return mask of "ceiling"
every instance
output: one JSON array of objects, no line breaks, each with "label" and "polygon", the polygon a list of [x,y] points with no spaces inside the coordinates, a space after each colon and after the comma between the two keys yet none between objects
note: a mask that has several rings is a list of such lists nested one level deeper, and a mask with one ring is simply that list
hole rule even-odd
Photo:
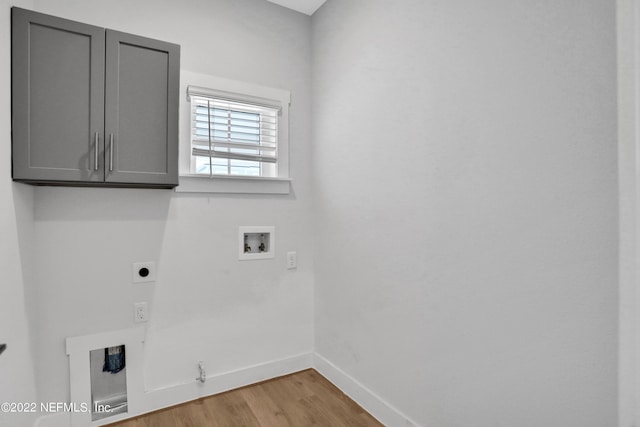
[{"label": "ceiling", "polygon": [[318,8],[324,4],[326,0],[268,0],[268,1],[299,12],[309,15],[312,15]]}]

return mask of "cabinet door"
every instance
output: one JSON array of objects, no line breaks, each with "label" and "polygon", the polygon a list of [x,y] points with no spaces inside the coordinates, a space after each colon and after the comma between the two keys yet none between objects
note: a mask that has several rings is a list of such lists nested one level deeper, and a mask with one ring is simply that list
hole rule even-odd
[{"label": "cabinet door", "polygon": [[174,186],[178,183],[177,161],[178,157],[178,101],[179,79],[179,46],[130,34],[107,30],[106,37],[105,116],[105,141],[106,183],[142,184]]},{"label": "cabinet door", "polygon": [[104,180],[103,148],[104,112],[104,54],[105,36],[104,29],[13,7],[12,12],[12,125],[13,179],[18,180],[40,182],[58,181],[83,182]]}]

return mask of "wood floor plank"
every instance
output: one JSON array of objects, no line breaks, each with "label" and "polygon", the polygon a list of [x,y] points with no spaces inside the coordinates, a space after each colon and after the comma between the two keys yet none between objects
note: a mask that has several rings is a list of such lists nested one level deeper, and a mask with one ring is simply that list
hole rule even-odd
[{"label": "wood floor plank", "polygon": [[261,427],[260,423],[245,400],[239,393],[233,392],[228,392],[217,396],[217,398],[208,398],[202,399],[208,414],[207,419],[208,424],[201,424],[197,427],[204,425],[219,427]]},{"label": "wood floor plank", "polygon": [[302,395],[298,393],[296,389],[291,387],[289,382],[284,383],[277,381],[261,384],[260,388],[277,403],[282,410],[288,422],[292,426],[305,426],[322,425],[326,420],[321,413],[307,410],[304,400],[312,397],[306,393]]},{"label": "wood floor plank", "polygon": [[261,427],[296,427],[295,424],[291,424],[283,408],[275,402],[273,398],[261,387],[261,383],[256,385],[239,390],[239,392],[243,397],[260,423]]},{"label": "wood floor plank", "polygon": [[187,405],[181,405],[172,408],[172,414],[176,427],[198,427],[207,424],[208,413],[201,398],[195,401],[191,402]]},{"label": "wood floor plank", "polygon": [[111,427],[305,427],[309,426],[332,427],[379,427],[383,425],[316,371],[311,368],[296,373],[205,398],[112,424]]},{"label": "wood floor plank", "polygon": [[314,424],[312,425],[339,427],[348,427],[348,421],[341,418],[333,414],[331,410],[327,410],[323,407],[318,405],[318,396],[313,395],[305,398],[299,402],[304,413],[308,413],[314,422]]},{"label": "wood floor plank", "polygon": [[[305,370],[304,375],[306,380],[304,383],[307,387],[314,391],[315,400],[314,401],[316,406],[330,408],[330,413],[337,416],[343,420],[349,420],[348,426],[358,426],[379,425],[375,419],[334,385],[315,371],[307,372]],[[363,413],[367,416],[364,423],[361,421]]]}]

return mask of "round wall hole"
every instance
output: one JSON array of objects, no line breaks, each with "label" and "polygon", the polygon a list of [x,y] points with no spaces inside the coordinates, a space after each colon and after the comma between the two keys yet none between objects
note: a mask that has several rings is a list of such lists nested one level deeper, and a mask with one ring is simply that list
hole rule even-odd
[{"label": "round wall hole", "polygon": [[140,277],[142,277],[144,278],[148,276],[150,272],[148,268],[144,267],[142,268],[140,268],[138,273]]}]

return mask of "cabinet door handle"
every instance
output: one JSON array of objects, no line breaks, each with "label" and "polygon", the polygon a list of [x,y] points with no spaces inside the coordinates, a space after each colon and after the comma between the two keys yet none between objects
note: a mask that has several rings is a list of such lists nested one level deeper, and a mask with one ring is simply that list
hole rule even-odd
[{"label": "cabinet door handle", "polygon": [[99,141],[99,133],[95,131],[94,138],[95,151],[94,156],[94,170],[98,172],[98,161]]},{"label": "cabinet door handle", "polygon": [[113,133],[110,133],[110,159],[109,170],[110,172],[113,171],[113,147],[114,149],[113,142]]}]

